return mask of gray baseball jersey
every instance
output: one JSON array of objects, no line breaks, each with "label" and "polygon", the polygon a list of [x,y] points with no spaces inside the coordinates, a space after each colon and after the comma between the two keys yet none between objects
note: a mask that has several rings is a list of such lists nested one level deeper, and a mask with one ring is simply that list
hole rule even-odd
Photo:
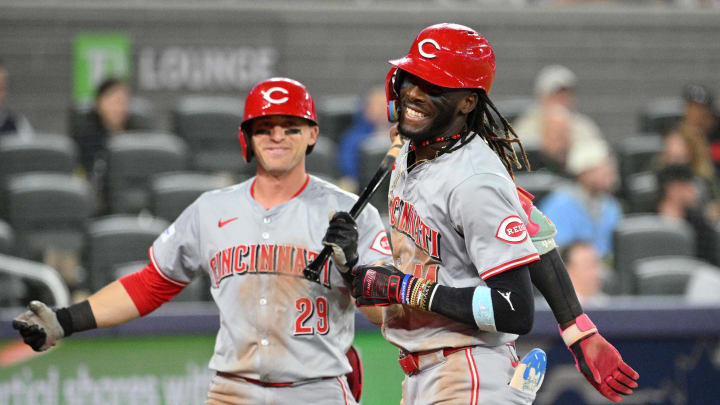
[{"label": "gray baseball jersey", "polygon": [[[390,180],[389,207],[394,264],[404,272],[435,280],[442,285],[461,288],[484,285],[484,280],[513,268],[539,259],[538,253],[529,238],[524,224],[527,218],[519,200],[515,185],[498,157],[480,137],[474,137],[468,144],[456,151],[419,164],[407,172],[408,142],[403,146]],[[388,341],[410,352],[474,345],[495,346],[515,340],[517,335],[494,332],[485,332],[442,316],[398,305],[384,307],[382,332]]]},{"label": "gray baseball jersey", "polygon": [[[348,211],[358,197],[310,175],[303,189],[292,199],[267,210],[251,196],[254,178],[232,187],[205,193],[186,209],[178,218],[152,245],[151,258],[164,277],[174,283],[185,286],[196,276],[204,273],[210,277],[212,295],[220,311],[220,327],[210,365],[211,369],[267,382],[293,382],[321,377],[344,375],[352,370],[345,355],[353,340],[355,307],[338,271],[326,265],[318,283],[304,280],[303,269],[322,249],[321,241],[328,227],[328,218],[331,211]],[[357,219],[359,234],[358,248],[359,262],[369,264],[388,259],[390,252],[386,234],[376,209],[369,205]]]}]

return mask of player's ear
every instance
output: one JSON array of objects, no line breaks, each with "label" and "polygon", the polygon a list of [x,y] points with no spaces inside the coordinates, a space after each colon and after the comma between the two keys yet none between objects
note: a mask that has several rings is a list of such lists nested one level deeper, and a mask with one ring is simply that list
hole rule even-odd
[{"label": "player's ear", "polygon": [[314,145],[316,143],[319,133],[319,128],[317,125],[314,125],[310,126],[310,138],[308,144],[308,146]]},{"label": "player's ear", "polygon": [[466,115],[473,111],[476,107],[478,102],[478,94],[472,91],[465,95],[462,99],[460,103],[460,110],[462,114]]}]

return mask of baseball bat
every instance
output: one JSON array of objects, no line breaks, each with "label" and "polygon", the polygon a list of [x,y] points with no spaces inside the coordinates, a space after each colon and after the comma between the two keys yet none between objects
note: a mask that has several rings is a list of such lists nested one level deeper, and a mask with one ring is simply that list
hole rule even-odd
[{"label": "baseball bat", "polygon": [[[360,213],[368,203],[370,199],[374,194],[383,180],[391,171],[396,158],[403,144],[401,136],[395,134],[392,145],[382,160],[375,174],[363,190],[358,199],[349,212],[353,219],[356,219]],[[325,246],[314,260],[305,267],[303,274],[306,279],[317,282],[322,268],[332,252],[331,246]]]}]

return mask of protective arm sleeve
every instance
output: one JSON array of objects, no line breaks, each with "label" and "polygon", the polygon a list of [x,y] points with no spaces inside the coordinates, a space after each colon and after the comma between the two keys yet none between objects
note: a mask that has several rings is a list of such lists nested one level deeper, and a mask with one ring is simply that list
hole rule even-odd
[{"label": "protective arm sleeve", "polygon": [[547,301],[558,323],[564,325],[574,320],[584,312],[575,291],[565,266],[556,248],[548,252],[540,256],[540,260],[534,262],[529,265],[530,273],[530,277],[533,283]]},{"label": "protective arm sleeve", "polygon": [[482,330],[519,334],[526,334],[532,329],[534,317],[534,304],[528,266],[520,266],[514,269],[501,273],[486,280],[487,286],[483,286],[464,288],[455,288],[438,285],[437,290],[430,304],[430,310],[461,322],[475,326]]}]

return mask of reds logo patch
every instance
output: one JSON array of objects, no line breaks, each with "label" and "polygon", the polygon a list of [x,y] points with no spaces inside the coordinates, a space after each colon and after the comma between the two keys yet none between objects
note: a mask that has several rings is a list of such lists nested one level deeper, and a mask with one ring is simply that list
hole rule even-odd
[{"label": "reds logo patch", "polygon": [[524,241],[527,237],[527,231],[525,225],[519,217],[515,216],[509,216],[500,223],[495,236],[499,239],[509,243],[516,244]]},{"label": "reds logo patch", "polygon": [[370,249],[387,256],[392,256],[392,253],[387,235],[385,231],[380,231],[376,236],[371,244]]}]

